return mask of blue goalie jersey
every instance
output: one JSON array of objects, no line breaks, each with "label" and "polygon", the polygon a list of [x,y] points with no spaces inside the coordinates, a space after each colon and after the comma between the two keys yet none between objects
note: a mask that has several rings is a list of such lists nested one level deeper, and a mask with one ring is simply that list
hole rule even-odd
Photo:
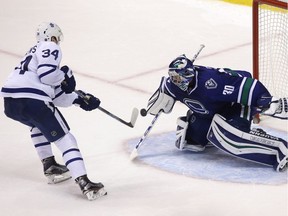
[{"label": "blue goalie jersey", "polygon": [[191,82],[187,91],[183,91],[176,86],[168,77],[165,84],[166,89],[174,99],[179,101],[186,105],[195,115],[204,118],[212,119],[215,114],[226,112],[236,103],[244,108],[239,115],[244,118],[250,119],[252,115],[249,108],[257,108],[258,99],[263,95],[270,96],[269,92],[263,85],[263,84],[252,78],[250,73],[245,71],[241,71],[219,68],[213,68],[195,65],[196,75],[192,82]]}]

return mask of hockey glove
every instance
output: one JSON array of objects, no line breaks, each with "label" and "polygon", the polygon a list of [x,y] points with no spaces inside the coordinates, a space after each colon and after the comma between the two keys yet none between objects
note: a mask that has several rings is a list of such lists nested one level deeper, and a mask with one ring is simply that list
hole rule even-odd
[{"label": "hockey glove", "polygon": [[83,92],[84,91],[79,90],[78,92],[82,95],[80,95],[74,100],[73,104],[76,104],[80,106],[80,108],[81,108],[86,111],[90,111],[95,109],[98,108],[101,102],[100,100],[91,94]]},{"label": "hockey glove", "polygon": [[269,108],[267,109],[263,109],[263,112],[260,114],[271,116],[277,118],[284,119],[288,119],[288,98],[280,98],[272,97],[271,101],[269,104]]},{"label": "hockey glove", "polygon": [[64,74],[64,79],[61,84],[61,88],[64,92],[70,94],[68,93],[72,93],[75,89],[76,85],[76,82],[72,72],[72,70],[70,70],[68,66],[64,65],[66,66],[62,66],[60,69],[65,75]]}]

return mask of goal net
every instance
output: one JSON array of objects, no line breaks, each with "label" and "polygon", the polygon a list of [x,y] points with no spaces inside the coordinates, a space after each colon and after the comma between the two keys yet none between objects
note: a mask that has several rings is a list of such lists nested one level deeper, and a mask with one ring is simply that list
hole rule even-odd
[{"label": "goal net", "polygon": [[288,8],[287,0],[254,0],[253,3],[253,74],[254,78],[259,79],[267,88],[273,96],[280,97],[288,96],[288,19],[287,6]]}]

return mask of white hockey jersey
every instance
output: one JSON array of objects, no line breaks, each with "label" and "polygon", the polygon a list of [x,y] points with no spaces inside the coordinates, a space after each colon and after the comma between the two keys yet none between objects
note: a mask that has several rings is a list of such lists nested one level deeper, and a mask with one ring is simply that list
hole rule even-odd
[{"label": "white hockey jersey", "polygon": [[70,94],[66,94],[61,90],[60,85],[64,78],[64,73],[59,68],[60,63],[62,58],[62,53],[60,47],[56,43],[52,42],[39,42],[26,53],[24,57],[20,63],[9,76],[1,90],[1,97],[24,98],[31,98],[49,102],[54,102],[58,106],[70,106],[77,97],[75,93]]}]

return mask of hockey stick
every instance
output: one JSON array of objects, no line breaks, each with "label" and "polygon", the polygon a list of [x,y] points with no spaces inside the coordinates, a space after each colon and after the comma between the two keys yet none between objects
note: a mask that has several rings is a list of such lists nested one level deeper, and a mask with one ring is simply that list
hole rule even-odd
[{"label": "hockey stick", "polygon": [[[132,128],[135,126],[136,121],[138,117],[138,110],[137,108],[133,108],[132,113],[130,120],[130,122],[125,121],[119,117],[115,115],[107,110],[100,106],[99,105],[98,109],[111,117],[124,124]],[[83,98],[86,103],[89,103],[86,101],[87,99],[85,96],[81,91],[76,90],[74,91],[79,97]]]},{"label": "hockey stick", "polygon": [[138,110],[137,108],[133,108],[132,113],[130,120],[130,122],[127,122],[115,115],[108,111],[102,107],[99,106],[98,109],[100,110],[111,117],[128,126],[133,128],[135,125],[138,115]]},{"label": "hockey stick", "polygon": [[192,60],[191,58],[192,63],[194,63],[194,62],[202,50],[205,46],[206,45],[202,44],[201,43],[200,48],[196,54],[194,56]]},{"label": "hockey stick", "polygon": [[162,112],[162,110],[160,110],[155,116],[148,128],[146,130],[144,134],[139,141],[133,150],[130,156],[130,160],[134,160],[138,155],[138,150],[139,148],[143,143],[145,139],[151,130],[155,123],[158,118]]}]

